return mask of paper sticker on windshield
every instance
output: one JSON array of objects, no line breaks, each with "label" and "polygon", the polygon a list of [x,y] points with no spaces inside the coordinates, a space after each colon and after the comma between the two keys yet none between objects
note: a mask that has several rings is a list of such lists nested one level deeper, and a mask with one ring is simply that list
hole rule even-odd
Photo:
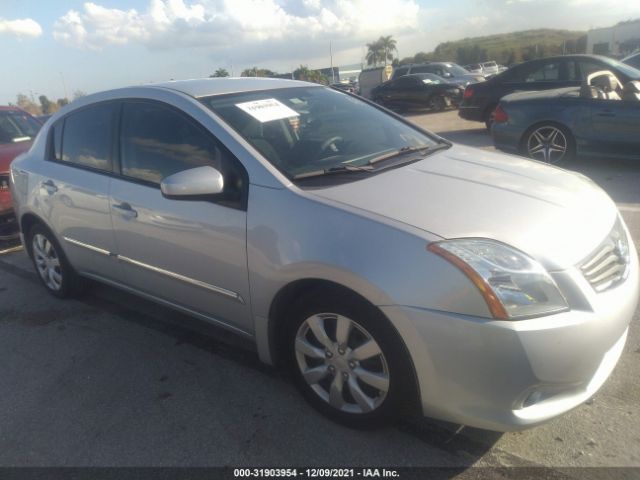
[{"label": "paper sticker on windshield", "polygon": [[272,98],[273,99],[266,99],[236,104],[236,106],[252,116],[262,123],[280,119],[299,116],[298,113],[277,100]]}]

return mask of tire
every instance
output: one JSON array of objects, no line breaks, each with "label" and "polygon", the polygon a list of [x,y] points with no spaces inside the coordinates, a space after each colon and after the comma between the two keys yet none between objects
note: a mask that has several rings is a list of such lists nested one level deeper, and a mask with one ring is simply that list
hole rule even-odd
[{"label": "tire", "polygon": [[497,104],[493,104],[495,105],[490,105],[485,111],[484,116],[484,120],[487,130],[491,131],[491,128],[494,122],[495,113],[496,107],[497,109]]},{"label": "tire", "polygon": [[447,106],[447,104],[445,100],[442,96],[438,95],[434,95],[430,100],[429,105],[431,110],[435,112],[440,112],[445,110]]},{"label": "tire", "polygon": [[[309,403],[320,412],[332,420],[347,426],[357,428],[374,428],[388,423],[412,406],[416,398],[413,368],[403,343],[395,330],[381,312],[366,302],[337,290],[323,289],[302,298],[294,307],[288,319],[286,342],[288,363],[296,385]],[[345,343],[338,343],[338,335],[347,339]],[[367,343],[366,349],[357,349]],[[340,335],[339,330],[346,333]]]},{"label": "tire", "polygon": [[568,163],[574,159],[576,150],[575,139],[570,130],[562,125],[551,122],[546,122],[535,125],[529,128],[522,137],[520,143],[520,152],[525,156],[532,159],[556,165]]},{"label": "tire", "polygon": [[36,224],[28,231],[26,242],[27,249],[39,279],[49,293],[58,298],[67,298],[78,294],[82,289],[80,279],[69,263],[63,251],[55,237],[47,228],[40,224]]}]

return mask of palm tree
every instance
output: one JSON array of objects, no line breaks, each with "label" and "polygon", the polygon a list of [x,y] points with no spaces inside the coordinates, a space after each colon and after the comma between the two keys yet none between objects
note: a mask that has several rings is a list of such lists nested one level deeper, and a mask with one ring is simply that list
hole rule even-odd
[{"label": "palm tree", "polygon": [[368,50],[366,55],[367,65],[371,65],[375,66],[380,61],[381,61],[383,56],[385,55],[382,44],[380,43],[380,39],[371,43],[366,44]]},{"label": "palm tree", "polygon": [[393,53],[395,50],[397,53],[397,43],[395,39],[390,35],[388,36],[381,36],[377,42],[380,46],[383,53],[383,58],[386,67],[388,61],[393,61],[394,58]]},{"label": "palm tree", "polygon": [[214,73],[215,74],[210,75],[210,78],[219,77],[228,77],[230,76],[228,71],[226,69],[222,68],[218,68]]}]

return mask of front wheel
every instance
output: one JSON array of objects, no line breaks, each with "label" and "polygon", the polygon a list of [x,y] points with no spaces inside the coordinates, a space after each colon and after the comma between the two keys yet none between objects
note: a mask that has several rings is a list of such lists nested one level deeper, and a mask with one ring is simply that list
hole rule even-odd
[{"label": "front wheel", "polygon": [[363,428],[376,426],[386,422],[401,413],[404,403],[414,396],[409,390],[412,368],[398,335],[385,318],[373,307],[351,300],[336,301],[335,295],[327,295],[325,299],[318,297],[309,297],[300,304],[290,321],[288,339],[290,365],[297,385],[307,400],[319,411],[333,420],[354,427]]},{"label": "front wheel", "polygon": [[530,158],[552,164],[558,164],[570,161],[575,156],[575,142],[572,134],[568,129],[560,125],[550,123],[537,125],[531,128],[525,133],[521,142],[521,149],[522,153]]},{"label": "front wheel", "polygon": [[430,102],[429,106],[431,110],[436,112],[440,112],[446,109],[447,105],[447,102],[444,97],[439,95],[434,95],[430,101]]}]

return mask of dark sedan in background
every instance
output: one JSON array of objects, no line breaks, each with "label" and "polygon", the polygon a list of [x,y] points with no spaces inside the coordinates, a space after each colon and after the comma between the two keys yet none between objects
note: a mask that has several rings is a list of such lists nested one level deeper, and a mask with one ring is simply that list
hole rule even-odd
[{"label": "dark sedan in background", "polygon": [[402,76],[406,75],[422,73],[428,73],[436,75],[444,79],[450,83],[454,83],[464,87],[470,84],[484,81],[485,77],[481,74],[470,72],[464,68],[452,62],[427,62],[429,63],[403,65],[394,69],[391,79],[396,79]]},{"label": "dark sedan in background", "polygon": [[493,77],[484,82],[467,86],[465,91],[458,115],[466,120],[485,122],[487,129],[491,127],[496,106],[502,97],[518,91],[537,91],[569,87],[578,87],[586,80],[587,76],[596,71],[609,70],[624,84],[632,80],[640,80],[640,71],[627,64],[602,56],[594,55],[568,55],[529,61],[512,67],[508,70]]},{"label": "dark sedan in background", "polygon": [[501,150],[519,154],[550,163],[558,163],[570,160],[574,155],[625,158],[640,160],[640,81],[632,81],[622,84],[612,74],[600,72],[592,83],[587,82],[578,88],[572,87],[539,92],[522,92],[509,95],[503,98],[497,107],[492,132],[495,146]]},{"label": "dark sedan in background", "polygon": [[458,85],[448,82],[443,78],[433,74],[425,73],[405,75],[388,81],[372,89],[371,97],[375,102],[388,108],[401,111],[418,108],[428,108],[435,111],[441,111],[450,106],[457,106],[462,96],[464,89]]}]

